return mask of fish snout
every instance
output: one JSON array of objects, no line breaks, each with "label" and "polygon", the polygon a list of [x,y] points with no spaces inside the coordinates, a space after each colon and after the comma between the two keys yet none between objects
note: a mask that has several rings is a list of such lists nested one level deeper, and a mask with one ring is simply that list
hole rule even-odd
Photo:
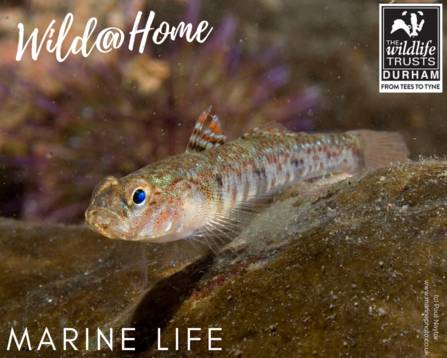
[{"label": "fish snout", "polygon": [[93,192],[91,200],[92,200],[92,204],[95,200],[95,198],[114,187],[118,187],[119,183],[118,179],[112,176],[108,176],[98,184],[95,188]]},{"label": "fish snout", "polygon": [[129,239],[132,234],[131,230],[125,218],[114,212],[103,208],[95,204],[91,204],[85,212],[86,222],[92,229],[110,238]]},{"label": "fish snout", "polygon": [[92,200],[90,205],[85,212],[86,223],[94,230],[110,238],[115,238],[128,239],[133,234],[128,222],[126,211],[121,199],[120,200],[119,180],[112,176],[108,176],[97,185],[92,195]]}]

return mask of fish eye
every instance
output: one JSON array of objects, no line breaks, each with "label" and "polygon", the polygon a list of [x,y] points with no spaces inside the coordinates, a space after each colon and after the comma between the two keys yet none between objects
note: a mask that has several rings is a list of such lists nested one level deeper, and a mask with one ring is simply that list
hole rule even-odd
[{"label": "fish eye", "polygon": [[146,194],[144,190],[142,189],[136,189],[134,193],[132,199],[134,204],[139,205],[140,205],[144,202],[146,198]]}]

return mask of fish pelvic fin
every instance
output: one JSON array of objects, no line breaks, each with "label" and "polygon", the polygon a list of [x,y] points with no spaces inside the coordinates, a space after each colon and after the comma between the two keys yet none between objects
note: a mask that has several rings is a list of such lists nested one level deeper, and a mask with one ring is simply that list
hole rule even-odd
[{"label": "fish pelvic fin", "polygon": [[[196,123],[188,144],[186,149],[186,153],[197,152],[203,151],[223,145],[225,143],[226,137],[223,135],[220,123],[218,117],[214,115],[210,115],[211,107],[204,111],[198,119]],[[207,128],[203,125],[209,116],[211,116],[211,120]]]},{"label": "fish pelvic fin", "polygon": [[360,136],[363,149],[364,167],[373,169],[385,166],[393,162],[399,161],[402,162],[406,160],[410,153],[406,144],[401,134],[397,132],[382,132],[367,130],[359,130],[355,131],[349,131],[348,134],[354,134]]}]

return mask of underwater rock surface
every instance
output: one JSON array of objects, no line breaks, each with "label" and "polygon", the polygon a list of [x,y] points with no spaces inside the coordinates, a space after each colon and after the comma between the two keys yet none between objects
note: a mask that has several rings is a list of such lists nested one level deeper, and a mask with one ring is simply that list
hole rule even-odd
[{"label": "underwater rock surface", "polygon": [[[428,297],[428,348],[432,357],[442,357],[447,355],[446,278],[447,224],[447,161],[426,161],[396,165],[359,175],[333,184],[304,184],[282,193],[277,201],[239,234],[234,251],[215,256],[204,250],[187,254],[186,245],[145,245],[104,239],[82,226],[39,226],[8,220],[1,220],[0,301],[0,351],[5,352],[11,326],[19,333],[28,326],[34,356],[79,356],[80,352],[62,351],[62,327],[74,327],[82,335],[86,328],[117,328],[113,353],[106,345],[102,351],[85,351],[84,337],[75,342],[84,356],[132,356],[131,352],[122,352],[118,327],[135,327],[135,341],[127,345],[138,348],[133,356],[156,357],[203,356],[258,357],[342,356],[383,357],[424,356],[424,297]],[[57,350],[47,348],[35,351],[45,328],[49,328]],[[223,351],[208,351],[208,328],[222,328],[211,335],[222,340],[212,342],[212,347],[221,347]],[[192,341],[190,352],[186,344],[187,328],[202,328],[191,333],[191,337],[200,337],[202,341]],[[161,345],[169,350],[157,351],[157,328],[161,329]],[[175,328],[179,328],[179,351],[175,350]],[[439,322],[437,341],[433,331],[436,318]],[[91,348],[96,348],[96,341],[92,341]],[[170,266],[175,257],[176,267]],[[435,303],[440,305],[435,313]]]}]

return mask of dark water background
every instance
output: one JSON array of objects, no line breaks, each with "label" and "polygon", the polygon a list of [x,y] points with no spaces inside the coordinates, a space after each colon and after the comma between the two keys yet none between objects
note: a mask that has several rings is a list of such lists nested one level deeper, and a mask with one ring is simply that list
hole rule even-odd
[{"label": "dark water background", "polygon": [[[446,103],[444,94],[379,94],[379,5],[377,1],[265,0],[227,1],[117,1],[2,1],[0,8],[0,215],[35,221],[81,222],[95,185],[106,175],[122,176],[160,159],[183,152],[196,119],[200,113],[211,105],[223,124],[225,132],[232,140],[256,125],[278,119],[295,130],[340,131],[362,128],[398,131],[404,135],[414,159],[419,156],[444,155],[447,130],[445,123]],[[87,58],[72,55],[63,63],[57,62],[53,54],[42,51],[37,61],[31,59],[28,51],[20,62],[15,61],[18,39],[17,23],[23,22],[27,37],[36,26],[43,32],[54,18],[56,30],[68,12],[74,13],[74,24],[66,40],[68,46],[74,37],[82,34],[86,23],[93,16],[98,18],[97,31],[113,25],[129,33],[138,11],[143,11],[144,23],[150,10],[156,12],[155,27],[164,20],[174,26],[181,21],[196,23],[206,19],[215,29],[205,44],[189,43],[179,40],[158,46],[149,41],[144,54],[129,51],[125,43],[120,49],[104,54],[95,51]]]}]

